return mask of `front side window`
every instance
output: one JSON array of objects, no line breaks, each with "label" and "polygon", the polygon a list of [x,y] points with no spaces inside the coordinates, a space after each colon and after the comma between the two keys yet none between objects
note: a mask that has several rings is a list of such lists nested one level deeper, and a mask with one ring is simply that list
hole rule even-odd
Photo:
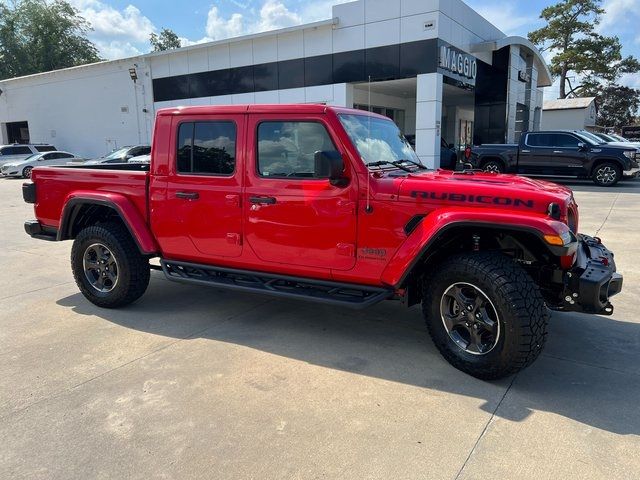
[{"label": "front side window", "polygon": [[575,148],[577,149],[580,142],[577,138],[571,135],[565,134],[554,134],[553,137],[553,147],[570,148]]},{"label": "front side window", "polygon": [[236,152],[236,124],[229,121],[219,121],[217,122],[190,122],[180,124],[178,134],[177,169],[179,173],[189,174],[232,175],[235,170]]},{"label": "front side window", "polygon": [[421,163],[411,146],[401,133],[398,127],[392,121],[364,115],[352,114],[340,114],[339,118],[351,140],[356,147],[363,161],[367,164],[383,161],[388,162],[395,162],[405,160],[410,160],[417,163]]},{"label": "front side window", "polygon": [[336,148],[323,124],[316,122],[304,121],[282,122],[269,122],[260,123],[257,134],[258,148],[257,157],[258,171],[261,176],[270,177],[284,177],[315,178],[315,153],[321,151],[328,151],[335,152]]}]

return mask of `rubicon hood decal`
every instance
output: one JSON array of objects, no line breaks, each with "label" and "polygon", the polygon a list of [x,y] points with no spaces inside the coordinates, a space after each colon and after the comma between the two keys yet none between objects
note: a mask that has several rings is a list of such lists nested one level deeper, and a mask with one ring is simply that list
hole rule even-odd
[{"label": "rubicon hood decal", "polygon": [[424,199],[440,201],[482,204],[504,206],[524,207],[533,209],[535,205],[534,200],[522,199],[515,197],[484,195],[478,195],[444,192],[434,192],[414,190],[409,193],[411,197],[419,199]]}]

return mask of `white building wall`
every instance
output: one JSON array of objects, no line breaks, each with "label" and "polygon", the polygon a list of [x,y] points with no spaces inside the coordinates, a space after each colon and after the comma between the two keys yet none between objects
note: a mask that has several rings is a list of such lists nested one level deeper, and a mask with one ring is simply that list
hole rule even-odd
[{"label": "white building wall", "polygon": [[594,124],[588,121],[588,109],[569,109],[565,110],[546,110],[542,112],[541,125],[541,130],[575,129],[581,129]]},{"label": "white building wall", "polygon": [[[31,142],[36,143],[51,143],[60,149],[65,150],[90,158],[102,155],[119,146],[150,142],[153,118],[150,75],[142,59],[130,59],[120,62],[107,62],[95,65],[31,76],[15,80],[3,81],[1,87],[4,92],[0,96],[0,123],[28,120]],[[130,79],[129,70],[136,64],[139,78],[136,84]]]}]

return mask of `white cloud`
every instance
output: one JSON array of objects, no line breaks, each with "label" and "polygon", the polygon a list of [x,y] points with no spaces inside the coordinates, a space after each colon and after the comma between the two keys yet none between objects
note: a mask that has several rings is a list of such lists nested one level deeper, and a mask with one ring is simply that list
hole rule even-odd
[{"label": "white cloud", "polygon": [[260,11],[260,16],[256,31],[265,31],[289,27],[290,26],[302,24],[303,20],[302,17],[296,13],[291,11],[282,3],[276,0],[267,0],[263,5]]},{"label": "white cloud", "polygon": [[95,43],[102,57],[109,59],[116,59],[137,56],[147,52],[142,52],[142,51],[130,42],[125,42],[116,40],[106,41],[96,40]]},{"label": "white cloud", "polygon": [[208,37],[214,40],[238,36],[244,34],[244,18],[242,14],[238,13],[234,13],[230,18],[226,19],[220,16],[218,8],[214,6],[208,12],[206,27],[206,32]]},{"label": "white cloud", "polygon": [[621,24],[627,24],[633,22],[637,27],[637,20],[640,20],[640,14],[638,11],[638,0],[605,0],[602,7],[605,11],[597,30],[604,34],[615,34],[615,29],[619,28]]},{"label": "white cloud", "polygon": [[288,9],[285,4],[277,0],[267,0],[262,6],[258,14],[254,15],[250,9],[246,9],[247,14],[237,13],[233,13],[229,18],[224,18],[216,6],[212,6],[208,12],[206,28],[206,33],[208,38],[213,40],[236,37],[241,35],[279,29],[303,23],[303,19],[301,15]]},{"label": "white cloud", "polygon": [[135,6],[129,5],[120,10],[98,0],[71,0],[72,5],[76,7],[80,13],[91,25],[94,30],[87,35],[97,46],[101,55],[108,59],[120,58],[128,56],[139,55],[148,43],[150,34],[157,30],[153,23]]}]

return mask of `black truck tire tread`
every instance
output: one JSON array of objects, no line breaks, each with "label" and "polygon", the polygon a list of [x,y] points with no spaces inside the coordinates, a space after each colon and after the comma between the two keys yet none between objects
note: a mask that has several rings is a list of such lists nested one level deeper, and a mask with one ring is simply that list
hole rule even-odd
[{"label": "black truck tire tread", "polygon": [[[97,306],[104,308],[116,308],[130,304],[142,296],[147,289],[150,279],[150,269],[148,261],[140,252],[130,233],[124,225],[114,222],[109,222],[88,227],[79,232],[74,241],[71,252],[71,262],[74,278],[79,289],[86,298]],[[86,280],[83,267],[83,257],[87,242],[99,240],[112,250],[117,259],[119,265],[118,284],[112,291],[105,295],[98,294]]]},{"label": "black truck tire tread", "polygon": [[[493,380],[516,373],[533,363],[541,352],[546,341],[549,312],[538,287],[527,273],[510,258],[500,253],[484,252],[457,255],[449,258],[438,266],[432,269],[425,279],[423,295],[423,312],[428,330],[436,346],[443,356],[456,368],[483,380]],[[504,329],[498,344],[492,352],[482,356],[473,356],[465,352],[452,342],[442,324],[439,311],[440,297],[445,286],[435,286],[450,274],[459,277],[458,281],[469,279],[482,283],[479,279],[485,278],[483,286],[496,307]],[[491,355],[502,345],[502,355]],[[433,318],[437,309],[437,318]]]}]

